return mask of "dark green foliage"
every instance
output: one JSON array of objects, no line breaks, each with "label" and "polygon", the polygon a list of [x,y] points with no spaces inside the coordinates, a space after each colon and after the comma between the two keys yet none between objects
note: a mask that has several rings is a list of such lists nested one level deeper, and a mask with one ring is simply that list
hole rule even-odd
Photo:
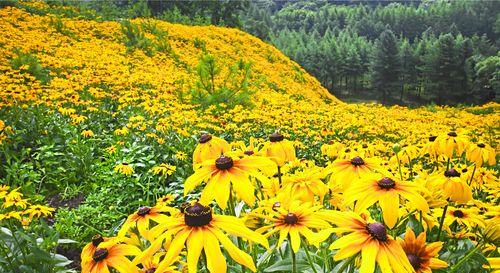
[{"label": "dark green foliage", "polygon": [[[285,53],[300,64],[336,96],[348,100],[367,100],[380,99],[387,103],[417,104],[436,103],[442,104],[479,103],[494,99],[495,92],[498,88],[487,91],[477,76],[477,63],[496,54],[500,31],[500,21],[495,19],[500,9],[493,1],[482,0],[476,1],[456,0],[458,1],[399,1],[399,3],[374,1],[357,1],[356,5],[348,1],[264,1],[254,2],[243,17],[244,29],[259,37],[267,39]],[[387,59],[377,60],[373,56],[387,56],[388,50],[398,59],[399,67],[395,72],[398,78],[392,78],[389,83],[376,77],[383,75],[391,76],[383,64]],[[389,29],[396,36],[395,43],[390,43],[390,48],[386,48],[387,44],[380,41],[381,34]]]},{"label": "dark green foliage", "polygon": [[390,30],[382,32],[378,41],[376,41],[373,58],[373,62],[371,67],[372,71],[372,86],[381,96],[382,103],[386,103],[388,98],[396,89],[399,85],[399,81],[400,63],[396,37]]},{"label": "dark green foliage", "polygon": [[200,58],[197,68],[198,80],[195,87],[191,91],[191,103],[198,105],[203,108],[207,108],[211,106],[226,108],[222,104],[229,108],[233,108],[238,105],[249,107],[251,106],[251,96],[253,92],[249,88],[249,81],[251,73],[251,64],[240,60],[229,68],[227,73],[223,72],[222,68],[211,54],[203,54]]}]

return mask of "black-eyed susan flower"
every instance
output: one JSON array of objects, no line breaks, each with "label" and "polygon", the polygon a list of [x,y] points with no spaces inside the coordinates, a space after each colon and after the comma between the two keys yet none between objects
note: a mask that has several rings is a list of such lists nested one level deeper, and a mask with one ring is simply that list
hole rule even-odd
[{"label": "black-eyed susan flower", "polygon": [[91,130],[85,130],[81,132],[81,135],[84,137],[93,137],[94,135],[93,131]]},{"label": "black-eyed susan flower", "polygon": [[174,214],[151,230],[151,234],[156,238],[153,242],[151,246],[138,257],[134,262],[141,262],[150,257],[161,248],[165,240],[169,240],[172,235],[173,237],[166,252],[165,256],[156,269],[161,272],[170,266],[184,248],[187,250],[187,264],[188,272],[193,273],[197,272],[198,261],[203,250],[205,254],[208,270],[213,273],[225,273],[227,270],[226,260],[220,249],[220,244],[224,247],[233,260],[255,272],[256,268],[251,256],[238,248],[233,243],[227,236],[225,232],[238,237],[243,238],[261,245],[268,248],[268,242],[264,236],[247,228],[241,219],[231,216],[217,215],[213,213],[211,208],[196,202],[183,206],[182,213]]},{"label": "black-eyed susan flower", "polygon": [[384,222],[391,230],[395,225],[400,216],[399,213],[400,199],[407,200],[417,209],[424,212],[429,212],[429,207],[425,199],[420,193],[426,190],[417,183],[402,181],[394,177],[390,177],[380,174],[373,174],[356,182],[346,190],[344,194],[345,202],[350,205],[356,202],[355,211],[362,212],[377,202],[382,210]]},{"label": "black-eyed susan flower", "polygon": [[400,244],[389,235],[384,224],[377,222],[369,222],[355,213],[351,212],[330,212],[331,217],[330,221],[338,227],[332,229],[333,232],[342,234],[347,233],[336,240],[330,245],[330,249],[338,249],[333,258],[338,261],[345,259],[361,253],[361,261],[360,272],[365,273],[374,273],[376,262],[383,273],[402,273],[415,272]]},{"label": "black-eyed susan flower", "polygon": [[136,227],[141,235],[147,237],[147,232],[150,226],[150,221],[154,221],[154,222],[158,223],[168,218],[167,215],[161,213],[164,212],[171,211],[170,208],[162,206],[154,207],[142,206],[133,214],[129,215],[127,219],[123,225],[118,233],[118,237],[122,237],[126,235],[126,234],[131,228]]},{"label": "black-eyed susan flower", "polygon": [[275,168],[275,164],[269,159],[265,157],[251,156],[240,158],[227,155],[222,155],[216,159],[208,160],[202,163],[192,176],[186,179],[184,187],[184,193],[187,194],[204,181],[207,183],[203,190],[201,198],[202,203],[208,203],[215,199],[218,205],[224,210],[227,206],[231,189],[244,201],[249,205],[253,205],[255,201],[255,188],[252,182],[249,178],[251,176],[263,181],[269,180],[268,176],[272,173]]},{"label": "black-eyed susan flower", "polygon": [[301,236],[307,239],[309,243],[317,244],[319,237],[315,232],[332,227],[325,219],[326,219],[322,205],[315,205],[311,202],[305,202],[298,200],[289,201],[283,199],[274,203],[272,207],[267,206],[256,209],[252,215],[263,218],[266,222],[263,227],[256,230],[259,232],[266,232],[266,238],[274,234],[279,234],[279,238],[277,244],[277,248],[283,243],[285,239],[289,238],[293,252],[298,253],[301,243]]},{"label": "black-eyed susan flower", "polygon": [[195,149],[193,153],[193,166],[194,168],[199,164],[207,160],[215,159],[226,153],[230,151],[230,145],[223,139],[213,136],[210,134],[203,134],[200,138],[198,144]]},{"label": "black-eyed susan flower", "polygon": [[470,162],[474,162],[477,167],[481,167],[485,161],[490,167],[496,163],[496,153],[494,149],[490,146],[486,144],[482,143],[477,143],[479,144],[470,144],[466,151],[466,157]]},{"label": "black-eyed susan flower", "polygon": [[120,164],[119,164],[114,167],[114,171],[128,176],[133,174],[134,173],[134,169],[133,168],[129,163],[125,162],[124,162]]},{"label": "black-eyed susan flower", "polygon": [[168,175],[172,175],[176,170],[176,167],[166,163],[162,163],[161,165],[155,166],[151,169],[151,172],[157,175],[159,174],[164,176]]},{"label": "black-eyed susan flower", "polygon": [[359,156],[354,157],[346,160],[336,160],[327,168],[327,172],[331,174],[330,179],[328,185],[330,188],[334,188],[335,184],[341,185],[342,189],[347,189],[352,183],[354,181],[367,175],[374,173],[380,161],[374,158],[370,158],[364,159]]},{"label": "black-eyed susan flower", "polygon": [[283,166],[287,162],[296,160],[295,147],[294,149],[293,143],[285,139],[283,135],[278,132],[275,132],[269,136],[269,142],[266,143],[262,149],[262,153],[273,160],[279,167]]},{"label": "black-eyed susan flower", "polygon": [[407,258],[414,269],[416,273],[432,273],[432,269],[446,268],[449,265],[444,261],[440,260],[438,257],[439,252],[443,246],[443,242],[434,242],[426,245],[426,233],[424,232],[420,233],[418,237],[415,237],[413,230],[407,228],[405,235],[404,240],[398,238],[398,242],[401,246],[406,254]]},{"label": "black-eyed susan flower", "polygon": [[92,237],[91,242],[84,246],[81,253],[81,259],[83,263],[84,261],[85,260],[92,259],[93,254],[100,244],[101,243],[109,240],[109,238],[104,237],[99,234],[97,234]]},{"label": "black-eyed susan flower", "polygon": [[328,187],[323,183],[321,179],[325,176],[321,168],[311,168],[303,170],[294,172],[295,173],[283,176],[283,191],[287,192],[289,196],[295,199],[299,199],[306,202],[314,202],[317,196],[319,200],[321,204],[325,195],[328,191]]},{"label": "black-eyed susan flower", "polygon": [[23,213],[28,215],[29,218],[32,219],[35,217],[42,217],[51,216],[55,209],[47,206],[39,205],[32,205],[28,207]]},{"label": "black-eyed susan flower", "polygon": [[[480,214],[478,209],[474,207],[470,208],[458,208],[449,206],[447,210],[446,215],[444,221],[444,227],[450,231],[449,227],[455,222],[460,225],[467,227],[468,231],[477,226],[484,228],[485,227],[485,223]],[[438,209],[434,212],[436,216],[441,216],[442,210]]]},{"label": "black-eyed susan flower", "polygon": [[455,153],[457,156],[461,156],[465,149],[469,143],[467,138],[463,134],[459,134],[455,131],[451,131],[446,134],[439,135],[434,142],[435,148],[439,153],[444,155],[449,158],[452,158]]},{"label": "black-eyed susan flower", "polygon": [[82,272],[97,273],[109,273],[110,267],[115,269],[121,273],[138,273],[139,270],[126,256],[138,256],[141,252],[137,247],[121,243],[118,239],[114,238],[104,242],[99,243],[97,248],[91,253],[86,252],[81,254],[83,255],[82,260]]},{"label": "black-eyed susan flower", "polygon": [[443,194],[445,198],[449,198],[449,200],[458,203],[466,203],[472,199],[472,191],[467,182],[462,179],[460,172],[452,168],[443,172],[442,175],[438,174],[437,177],[435,176],[441,184],[443,190]]}]

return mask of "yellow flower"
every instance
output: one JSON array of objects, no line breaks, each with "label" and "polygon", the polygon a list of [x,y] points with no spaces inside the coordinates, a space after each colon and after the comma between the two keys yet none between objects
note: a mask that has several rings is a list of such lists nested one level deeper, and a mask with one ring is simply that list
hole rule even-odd
[{"label": "yellow flower", "polygon": [[[451,234],[450,226],[455,222],[460,225],[466,226],[470,231],[474,227],[478,226],[484,228],[485,226],[484,220],[481,217],[477,208],[457,208],[449,206],[447,210],[446,215],[444,221],[444,225]],[[434,212],[436,216],[442,216],[442,209],[438,209]]]},{"label": "yellow flower", "polygon": [[93,131],[89,130],[86,130],[82,131],[81,135],[84,137],[93,137],[94,135]]},{"label": "yellow flower", "polygon": [[437,257],[442,247],[443,242],[437,242],[431,243],[426,245],[426,233],[424,232],[420,233],[418,237],[415,237],[413,230],[407,228],[405,235],[404,240],[398,238],[398,242],[402,247],[405,252],[408,259],[410,263],[415,270],[416,273],[431,273],[433,268],[434,269],[446,268],[449,265],[445,262],[435,257]]},{"label": "yellow flower", "polygon": [[164,207],[152,207],[142,206],[133,214],[129,215],[127,219],[123,225],[118,233],[118,237],[124,237],[129,231],[132,227],[136,227],[141,235],[145,237],[149,236],[148,235],[148,231],[150,226],[150,221],[155,221],[153,222],[159,223],[163,220],[167,219],[166,215],[162,214],[162,212],[169,211],[169,209]]},{"label": "yellow flower", "polygon": [[472,191],[467,182],[462,179],[460,174],[457,170],[453,169],[448,170],[444,172],[444,175],[440,175],[439,181],[442,183],[444,197],[449,199],[454,202],[459,203],[466,203],[472,199]]},{"label": "yellow flower", "polygon": [[478,143],[480,144],[473,144],[469,145],[469,147],[466,152],[466,156],[467,160],[468,160],[475,163],[477,167],[481,167],[485,161],[487,164],[491,166],[495,164],[496,162],[496,153],[494,149],[490,146],[486,144],[482,143]]},{"label": "yellow flower", "polygon": [[112,154],[116,152],[117,150],[115,146],[113,145],[105,149],[107,153],[108,152],[110,154]]},{"label": "yellow flower", "polygon": [[349,234],[343,235],[336,240],[330,245],[330,249],[339,249],[334,256],[335,261],[343,260],[361,252],[361,261],[360,272],[365,273],[373,273],[375,270],[375,262],[379,265],[382,273],[403,273],[414,272],[413,268],[408,259],[401,245],[396,242],[393,237],[387,234],[386,228],[382,223],[374,222],[369,222],[353,212],[331,212],[331,220],[337,227],[332,229],[332,232],[345,233]]},{"label": "yellow flower", "polygon": [[258,208],[252,215],[263,218],[270,223],[265,223],[263,227],[256,230],[259,232],[267,231],[266,238],[278,232],[279,236],[277,247],[280,247],[286,238],[289,238],[292,249],[296,254],[298,252],[301,244],[301,236],[305,237],[311,244],[318,244],[321,239],[313,231],[318,231],[324,229],[331,228],[331,225],[324,219],[326,218],[322,213],[322,205],[315,206],[310,202],[303,202],[299,200],[289,201],[284,199],[283,202],[276,202],[272,208],[266,207]]},{"label": "yellow flower", "polygon": [[114,169],[115,172],[121,173],[128,176],[134,173],[134,169],[130,165],[129,163],[124,162],[120,164],[115,166]]},{"label": "yellow flower", "polygon": [[310,168],[309,170],[297,171],[292,174],[283,176],[283,191],[287,192],[289,196],[307,202],[315,202],[315,195],[319,198],[321,204],[325,195],[328,191],[328,187],[320,180],[325,176],[321,169],[315,168],[317,169]]},{"label": "yellow flower", "polygon": [[444,135],[438,136],[434,142],[435,147],[437,151],[441,154],[445,155],[449,158],[452,158],[455,153],[457,157],[461,156],[468,144],[469,143],[467,138],[461,134],[459,136],[456,131],[452,131]]},{"label": "yellow flower", "polygon": [[269,178],[265,174],[269,175],[275,169],[273,161],[265,157],[251,156],[240,158],[221,155],[218,159],[213,159],[203,162],[193,175],[186,179],[184,187],[184,194],[186,195],[193,190],[201,183],[205,181],[206,185],[202,192],[201,198],[201,202],[206,204],[215,199],[217,203],[222,209],[226,209],[231,190],[234,190],[238,197],[251,206],[255,203],[255,188],[252,182],[249,178],[251,176],[268,183]]},{"label": "yellow flower", "polygon": [[400,199],[406,199],[417,209],[426,213],[429,212],[429,207],[426,201],[420,193],[426,190],[415,183],[402,181],[393,177],[389,177],[379,174],[375,174],[356,182],[345,191],[344,196],[346,204],[350,205],[356,202],[355,211],[360,212],[364,211],[375,203],[378,203],[382,211],[385,224],[392,229],[396,224],[399,217],[399,211]]},{"label": "yellow flower", "polygon": [[82,255],[86,255],[82,259],[82,272],[99,273],[109,273],[109,267],[114,267],[119,273],[139,273],[139,269],[125,256],[138,256],[141,252],[137,247],[129,245],[123,244],[117,239],[111,239],[107,241],[99,243],[98,247],[92,252],[83,252]]},{"label": "yellow flower", "polygon": [[273,160],[280,168],[287,162],[296,160],[295,149],[292,142],[285,140],[283,134],[282,136],[279,132],[275,132],[269,136],[269,142],[266,143],[262,149],[262,153]]},{"label": "yellow flower", "polygon": [[177,151],[179,152],[176,152],[175,156],[177,159],[182,161],[186,159],[187,158],[187,154],[181,151]]},{"label": "yellow flower", "polygon": [[154,174],[160,174],[164,176],[167,175],[171,175],[175,172],[176,168],[177,167],[164,163],[163,163],[158,166],[153,167],[151,170]]},{"label": "yellow flower", "polygon": [[187,249],[187,267],[189,273],[193,273],[197,272],[197,265],[202,250],[204,251],[208,269],[212,273],[226,273],[227,269],[227,265],[226,260],[220,249],[220,243],[233,260],[255,272],[256,268],[251,256],[238,248],[233,243],[223,231],[236,236],[244,238],[268,248],[268,243],[264,236],[248,229],[240,218],[213,214],[212,209],[199,203],[193,203],[183,207],[182,213],[175,214],[156,226],[151,230],[151,234],[156,238],[152,243],[150,247],[134,260],[135,264],[141,262],[147,259],[162,248],[163,242],[173,236],[165,255],[164,259],[160,262],[156,270],[161,272],[170,266],[174,260],[178,258],[179,253],[185,248]]},{"label": "yellow flower", "polygon": [[344,190],[348,188],[352,183],[354,181],[373,173],[377,169],[379,161],[374,158],[370,158],[364,159],[359,156],[356,156],[349,160],[338,159],[332,163],[328,168],[327,166],[327,172],[331,174],[330,179],[328,185],[331,189],[335,188],[336,184],[340,185]]},{"label": "yellow flower", "polygon": [[207,160],[214,159],[218,158],[221,155],[230,151],[230,145],[224,140],[220,138],[213,136],[210,134],[204,134],[200,137],[199,142],[194,151],[193,156],[193,167],[195,167],[199,164]]},{"label": "yellow flower", "polygon": [[27,214],[28,214],[30,219],[33,219],[33,217],[47,216],[51,216],[55,209],[50,207],[39,205],[32,205],[22,213]]}]

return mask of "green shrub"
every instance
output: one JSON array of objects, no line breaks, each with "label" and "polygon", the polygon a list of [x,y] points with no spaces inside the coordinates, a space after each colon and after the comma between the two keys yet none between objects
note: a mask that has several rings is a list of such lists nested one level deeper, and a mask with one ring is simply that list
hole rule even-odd
[{"label": "green shrub", "polygon": [[143,31],[139,27],[139,26],[134,24],[129,21],[123,21],[121,24],[121,31],[123,35],[123,41],[129,53],[136,49],[142,50],[148,56],[154,56],[154,44],[152,40],[146,37]]},{"label": "green shrub", "polygon": [[[200,58],[197,68],[198,79],[195,86],[191,91],[191,103],[199,105],[203,109],[213,105],[218,107],[224,104],[230,108],[234,108],[237,104],[248,107],[252,106],[251,99],[252,92],[249,88],[249,80],[251,73],[251,64],[240,60],[229,68],[229,73],[225,76],[222,75],[222,69],[217,63],[214,57],[209,54],[203,54]],[[217,85],[216,81],[222,80],[222,85]]]},{"label": "green shrub", "polygon": [[49,69],[43,67],[37,57],[31,53],[25,53],[19,50],[14,50],[17,56],[12,59],[10,63],[12,68],[18,70],[29,73],[33,76],[43,84],[50,82]]},{"label": "green shrub", "polygon": [[0,257],[0,272],[16,272],[37,273],[41,272],[48,273],[70,273],[77,272],[66,267],[72,262],[64,256],[56,253],[56,246],[64,244],[75,243],[75,241],[59,238],[59,234],[42,221],[39,221],[39,225],[26,229],[18,225],[12,225],[8,228],[4,227],[0,227],[0,250],[2,254]]}]

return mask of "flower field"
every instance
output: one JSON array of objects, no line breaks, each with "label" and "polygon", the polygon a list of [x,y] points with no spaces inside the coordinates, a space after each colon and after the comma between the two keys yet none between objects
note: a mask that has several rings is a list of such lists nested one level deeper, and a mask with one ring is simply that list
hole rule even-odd
[{"label": "flower field", "polygon": [[319,272],[360,273],[500,272],[500,182],[498,176],[500,105],[495,103],[471,107],[428,106],[419,108],[389,107],[373,103],[345,104],[330,94],[316,79],[272,46],[239,30],[219,27],[187,26],[149,19],[115,22],[83,19],[73,8],[55,8],[35,2],[0,9],[0,268],[2,272],[164,273],[169,272]]}]

